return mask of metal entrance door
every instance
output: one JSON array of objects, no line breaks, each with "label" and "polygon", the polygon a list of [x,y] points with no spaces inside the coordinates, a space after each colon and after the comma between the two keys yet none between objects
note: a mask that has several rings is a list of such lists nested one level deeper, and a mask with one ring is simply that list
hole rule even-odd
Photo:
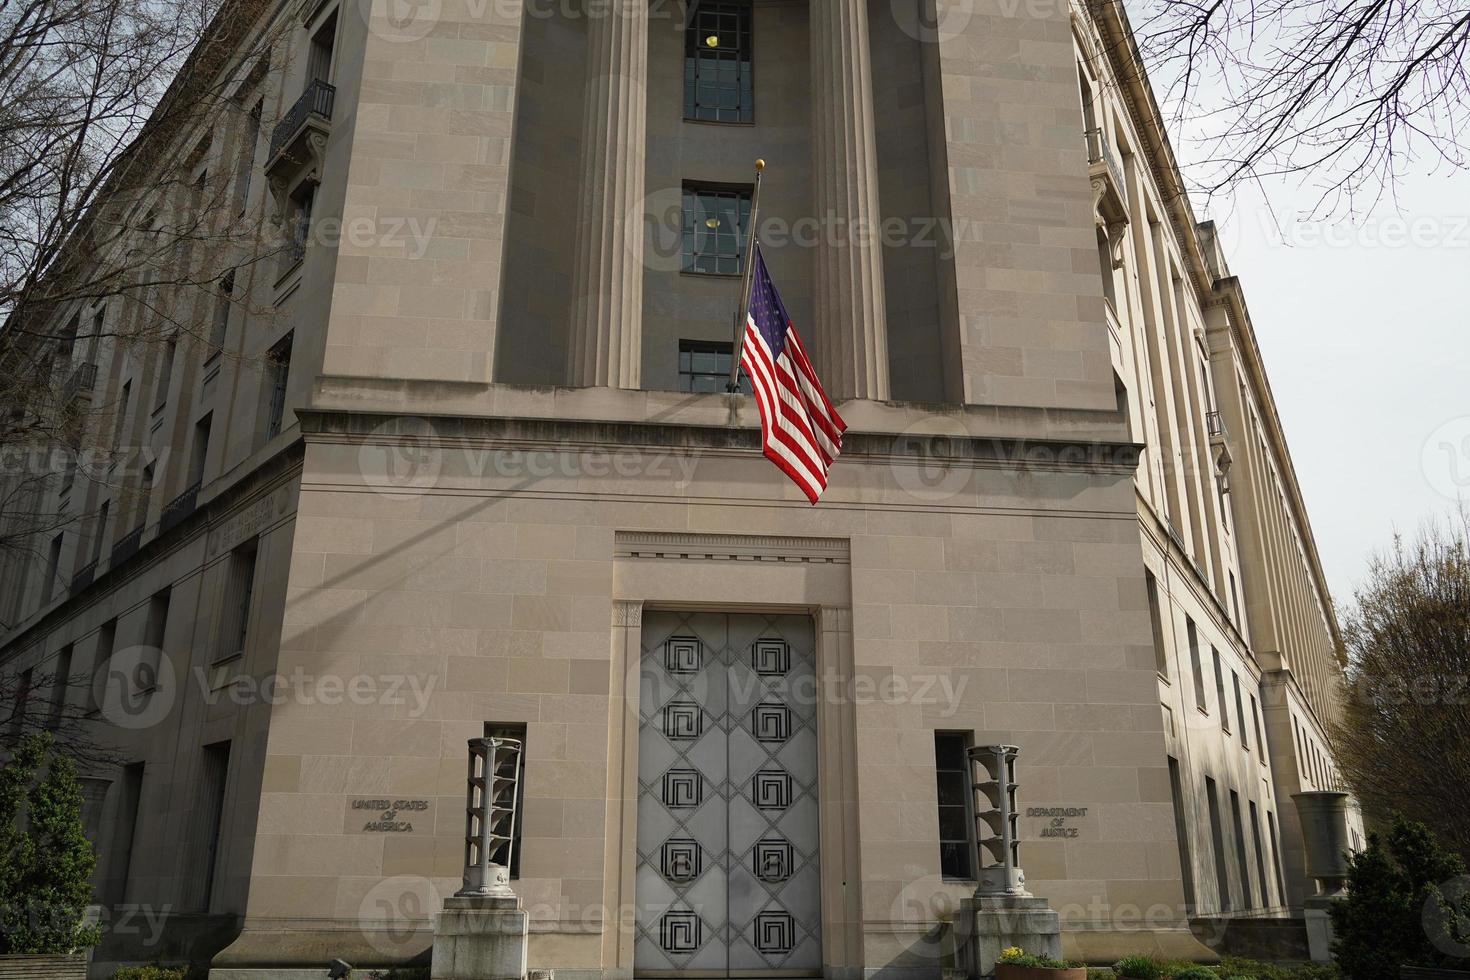
[{"label": "metal entrance door", "polygon": [[818,833],[815,641],[812,620],[805,616],[644,612],[640,701],[635,972],[640,975],[721,976],[799,976],[819,974],[821,965]]}]

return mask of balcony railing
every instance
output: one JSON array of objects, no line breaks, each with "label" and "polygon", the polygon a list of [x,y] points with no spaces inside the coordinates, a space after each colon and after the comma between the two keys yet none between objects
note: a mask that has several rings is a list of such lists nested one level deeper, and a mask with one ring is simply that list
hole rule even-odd
[{"label": "balcony railing", "polygon": [[135,529],[120,539],[113,547],[109,567],[114,567],[136,554],[139,548],[145,525],[141,523]]},{"label": "balcony railing", "polygon": [[1103,165],[1120,191],[1124,186],[1123,168],[1101,127],[1086,131],[1089,165]]},{"label": "balcony railing", "polygon": [[1123,232],[1129,220],[1127,207],[1123,168],[1101,128],[1086,130],[1089,174],[1094,193],[1094,204],[1100,225],[1106,226],[1115,268],[1121,263],[1121,256],[1117,252],[1121,245]]},{"label": "balcony railing", "polygon": [[90,396],[94,388],[97,375],[97,366],[93,363],[83,363],[76,367],[63,385],[62,390],[62,405],[68,405],[75,398],[84,393]]},{"label": "balcony railing", "polygon": [[310,120],[317,119],[323,122],[331,122],[335,93],[335,87],[321,80],[313,80],[273,130],[270,146],[269,158],[274,159],[298,134]]},{"label": "balcony railing", "polygon": [[88,588],[94,582],[97,565],[97,561],[92,561],[75,572],[70,583],[70,593],[74,595]]},{"label": "balcony railing", "polygon": [[195,482],[163,507],[159,523],[160,535],[164,534],[193,513],[196,508],[198,495],[201,487],[201,482]]},{"label": "balcony railing", "polygon": [[1207,433],[1212,441],[1224,439],[1227,435],[1227,429],[1221,412],[1217,410],[1206,412]]}]

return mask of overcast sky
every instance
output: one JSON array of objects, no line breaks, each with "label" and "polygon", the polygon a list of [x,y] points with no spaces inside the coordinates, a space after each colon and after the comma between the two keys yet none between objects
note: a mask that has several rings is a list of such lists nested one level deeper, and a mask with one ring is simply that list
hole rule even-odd
[{"label": "overcast sky", "polygon": [[[1470,497],[1470,173],[1418,175],[1397,185],[1398,199],[1353,222],[1303,222],[1317,196],[1292,184],[1238,191],[1233,202],[1195,208],[1201,217],[1218,217],[1229,266],[1241,278],[1330,587],[1338,603],[1346,603],[1364,574],[1370,553],[1389,545],[1395,530],[1413,534],[1425,520],[1442,517],[1454,507],[1456,493]],[[1277,213],[1274,217],[1261,204],[1268,194]],[[1188,147],[1175,145],[1187,160]]]}]

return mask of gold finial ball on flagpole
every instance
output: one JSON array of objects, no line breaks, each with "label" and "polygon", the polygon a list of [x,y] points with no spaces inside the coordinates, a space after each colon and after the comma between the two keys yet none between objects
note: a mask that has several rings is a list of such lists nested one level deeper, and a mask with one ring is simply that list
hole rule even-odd
[{"label": "gold finial ball on flagpole", "polygon": [[766,165],[764,159],[757,159],[755,162],[755,169],[759,172],[763,170]]}]

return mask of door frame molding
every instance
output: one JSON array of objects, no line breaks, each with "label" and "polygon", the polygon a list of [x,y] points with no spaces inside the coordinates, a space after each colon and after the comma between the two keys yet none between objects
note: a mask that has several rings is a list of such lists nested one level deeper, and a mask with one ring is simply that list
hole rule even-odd
[{"label": "door frame molding", "polygon": [[[634,967],[639,703],[643,610],[698,610],[716,613],[757,612],[812,615],[816,642],[816,673],[823,691],[850,691],[854,671],[849,550],[847,539],[675,533],[665,536],[643,531],[617,534],[610,636],[610,695],[603,903],[614,921],[603,928],[602,971],[608,977],[632,977]],[[821,931],[824,977],[845,980],[862,974],[861,875],[857,794],[855,707],[850,697],[823,698],[817,704]]]}]

